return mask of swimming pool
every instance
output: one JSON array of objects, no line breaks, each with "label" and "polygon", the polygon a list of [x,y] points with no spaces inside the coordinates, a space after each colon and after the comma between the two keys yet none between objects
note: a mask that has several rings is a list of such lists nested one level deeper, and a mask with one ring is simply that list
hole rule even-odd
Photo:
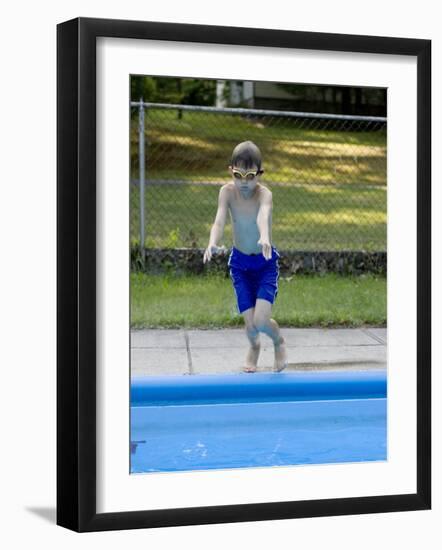
[{"label": "swimming pool", "polygon": [[133,379],[131,385],[131,473],[140,473],[314,464],[387,460],[386,431],[387,383],[385,370],[364,371],[321,371],[268,374],[261,373],[251,374],[148,377]]}]

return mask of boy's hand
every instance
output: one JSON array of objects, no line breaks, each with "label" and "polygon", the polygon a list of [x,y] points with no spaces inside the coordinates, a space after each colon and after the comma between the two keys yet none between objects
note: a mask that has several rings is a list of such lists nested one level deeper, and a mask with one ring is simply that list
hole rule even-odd
[{"label": "boy's hand", "polygon": [[204,253],[203,259],[203,263],[205,263],[211,260],[212,256],[213,255],[221,251],[225,250],[225,246],[219,247],[215,245],[209,245],[207,248]]},{"label": "boy's hand", "polygon": [[270,242],[261,238],[258,242],[257,244],[261,245],[262,247],[262,253],[263,255],[266,260],[270,260],[272,256],[272,248]]}]

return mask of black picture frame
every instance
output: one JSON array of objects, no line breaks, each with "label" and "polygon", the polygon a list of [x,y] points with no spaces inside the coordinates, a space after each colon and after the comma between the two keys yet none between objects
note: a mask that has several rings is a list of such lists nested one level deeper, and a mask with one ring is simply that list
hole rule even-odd
[{"label": "black picture frame", "polygon": [[[83,18],[79,18],[58,24],[57,31],[57,318],[57,524],[78,532],[295,518],[419,510],[429,509],[431,505],[431,176],[431,40],[349,35],[264,29]],[[417,57],[417,296],[417,451],[417,493],[366,497],[234,505],[108,513],[96,513],[96,292],[96,60],[96,37],[107,37],[291,48],[344,52],[391,54]]]}]

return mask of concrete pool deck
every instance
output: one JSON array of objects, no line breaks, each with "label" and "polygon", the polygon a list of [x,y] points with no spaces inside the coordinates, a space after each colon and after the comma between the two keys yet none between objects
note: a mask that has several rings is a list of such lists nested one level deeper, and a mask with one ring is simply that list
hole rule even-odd
[{"label": "concrete pool deck", "polygon": [[[144,329],[131,331],[131,375],[135,377],[154,375],[223,374],[240,372],[248,347],[248,341],[243,328],[233,329]],[[286,341],[289,365],[286,371],[326,369],[356,369],[385,368],[387,361],[387,328],[362,327],[358,328],[282,328],[281,333]],[[258,363],[258,373],[272,370],[274,355],[272,342],[266,335],[261,334],[261,351]]]}]

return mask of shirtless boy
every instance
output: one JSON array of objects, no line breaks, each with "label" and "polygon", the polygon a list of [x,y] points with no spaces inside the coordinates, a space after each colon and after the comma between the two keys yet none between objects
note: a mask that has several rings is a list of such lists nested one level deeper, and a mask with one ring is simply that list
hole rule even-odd
[{"label": "shirtless boy", "polygon": [[228,261],[229,270],[236,296],[238,313],[243,314],[247,336],[250,344],[243,369],[246,372],[256,372],[260,348],[259,332],[263,332],[271,338],[274,344],[275,358],[273,370],[279,372],[287,366],[287,356],[285,344],[278,325],[271,317],[271,311],[278,292],[279,266],[278,258],[281,256],[271,242],[272,206],[272,192],[260,183],[260,177],[263,172],[260,151],[252,141],[246,141],[237,145],[233,151],[229,168],[233,181],[220,188],[217,214],[210,233],[209,244],[204,253],[203,262],[210,261],[212,256],[218,249],[217,244],[222,238],[228,210],[232,220],[234,243]]}]

